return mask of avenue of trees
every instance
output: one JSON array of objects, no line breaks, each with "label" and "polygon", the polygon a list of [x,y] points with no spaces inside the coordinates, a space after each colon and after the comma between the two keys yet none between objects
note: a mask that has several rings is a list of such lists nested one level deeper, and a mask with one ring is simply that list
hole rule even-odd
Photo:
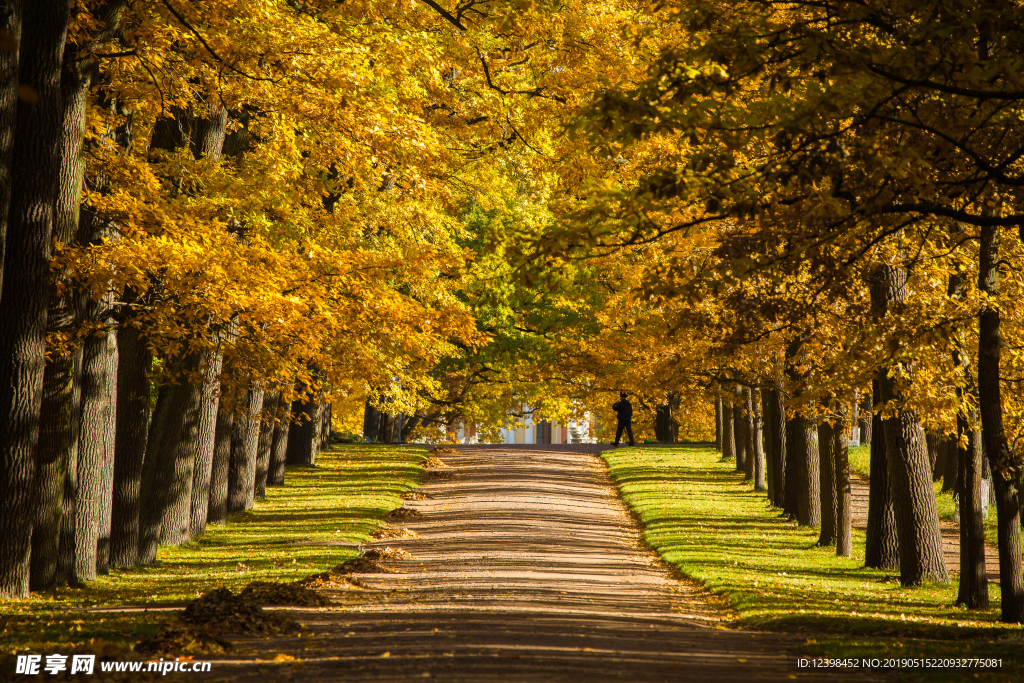
[{"label": "avenue of trees", "polygon": [[0,0],[0,596],[14,597],[155,559],[159,543],[182,544],[283,482],[284,463],[311,464],[330,431],[332,397],[366,398],[365,432],[384,442],[443,434],[462,421],[496,429],[523,405],[550,419],[606,405],[618,390],[630,390],[660,440],[673,441],[680,422],[716,421],[722,450],[770,500],[845,555],[850,552],[847,440],[853,426],[872,446],[867,565],[897,570],[905,586],[945,580],[932,480],[936,467],[960,498],[962,543],[959,602],[971,608],[988,607],[981,515],[982,480],[991,481],[998,520],[1002,619],[1024,621],[1020,494],[1024,457],[1024,277],[1024,10],[1010,2],[790,2],[410,0],[406,2],[302,0]]}]

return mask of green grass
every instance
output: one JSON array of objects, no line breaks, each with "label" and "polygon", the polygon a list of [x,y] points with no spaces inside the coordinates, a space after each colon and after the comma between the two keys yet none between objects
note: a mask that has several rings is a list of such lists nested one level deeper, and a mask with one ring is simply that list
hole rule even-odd
[{"label": "green grass", "polygon": [[237,591],[252,581],[293,581],[325,570],[357,555],[355,545],[369,540],[372,531],[384,525],[384,513],[402,505],[401,494],[419,486],[423,471],[419,464],[426,455],[425,449],[412,447],[350,445],[319,454],[316,467],[288,468],[285,487],[268,487],[266,501],[258,502],[252,510],[232,515],[228,526],[210,526],[203,537],[185,547],[160,547],[157,562],[149,567],[115,570],[82,588],[61,588],[35,594],[23,601],[0,601],[0,653],[76,646],[95,638],[118,643],[131,642],[156,628],[161,613],[96,613],[88,608],[131,605],[162,606],[181,604],[214,587],[225,586]]},{"label": "green grass", "polygon": [[[809,652],[821,656],[909,657],[940,653],[946,656],[1003,657],[1005,667],[997,672],[973,670],[983,680],[1024,680],[1023,629],[998,623],[998,589],[991,587],[992,609],[972,612],[955,607],[956,585],[935,584],[913,589],[903,588],[885,572],[863,568],[864,535],[854,530],[854,558],[836,558],[833,548],[816,548],[817,530],[802,528],[786,520],[734,472],[734,464],[721,461],[718,453],[707,449],[637,447],[603,453],[623,497],[643,525],[645,541],[682,574],[703,583],[711,592],[724,597],[735,611],[737,625],[750,628],[798,632],[809,636]],[[902,680],[961,680],[963,670],[904,670],[898,672]]]},{"label": "green grass", "polygon": [[[856,473],[865,478],[869,478],[870,466],[870,446],[862,446],[850,449],[850,468],[852,473]],[[941,519],[950,522],[954,522],[954,510],[955,506],[951,492],[942,493],[942,481],[934,483],[938,513]],[[991,504],[989,510],[989,516],[984,522],[984,529],[986,541],[991,548],[990,552],[994,552],[998,544],[997,531],[997,518],[995,505]]]}]

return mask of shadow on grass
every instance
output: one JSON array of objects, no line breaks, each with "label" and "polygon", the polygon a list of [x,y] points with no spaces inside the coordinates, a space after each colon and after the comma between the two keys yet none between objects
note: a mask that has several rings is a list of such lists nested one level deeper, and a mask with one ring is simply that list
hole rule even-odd
[{"label": "shadow on grass", "polygon": [[140,605],[151,607],[179,605],[216,586],[226,586],[236,591],[252,581],[293,581],[324,570],[356,555],[356,544],[368,541],[372,531],[384,525],[385,513],[403,504],[400,494],[419,486],[424,472],[419,465],[426,454],[423,448],[357,445],[334,448],[320,455],[314,467],[288,467],[284,487],[268,487],[266,499],[257,502],[252,510],[231,515],[227,525],[210,525],[202,537],[182,547],[160,547],[157,562],[150,566],[118,569],[82,587],[62,587],[36,594],[23,601],[0,601],[0,614],[5,625],[2,653],[82,643],[94,637],[117,642],[131,641],[154,628],[164,617],[162,611],[141,616],[137,613],[89,612],[89,608]]}]

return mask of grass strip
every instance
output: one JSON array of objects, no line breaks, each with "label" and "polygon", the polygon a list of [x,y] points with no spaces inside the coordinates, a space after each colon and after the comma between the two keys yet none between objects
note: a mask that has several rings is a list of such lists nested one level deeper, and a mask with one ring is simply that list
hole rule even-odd
[{"label": "grass strip", "polygon": [[[782,518],[762,492],[755,492],[715,450],[700,448],[635,448],[609,450],[603,454],[622,496],[642,524],[645,541],[683,575],[703,583],[711,592],[723,596],[736,612],[736,626],[807,634],[809,654],[828,657],[910,658],[919,657],[1001,657],[1004,666],[994,670],[972,669],[965,676],[984,681],[1024,680],[1023,629],[998,623],[998,587],[991,586],[992,609],[972,612],[955,606],[956,584],[933,584],[908,590],[885,572],[863,568],[864,534],[855,530],[853,558],[837,558],[833,548],[817,548],[818,532]],[[964,669],[900,669],[896,670],[898,681],[962,681]]]},{"label": "grass strip", "polygon": [[[850,470],[868,480],[870,472],[870,446],[862,446],[850,449]],[[934,483],[938,513],[943,521],[954,522],[955,503],[952,492],[942,492],[942,484],[941,480]],[[989,507],[989,514],[983,525],[986,541],[993,550],[998,546],[998,536],[996,507],[993,502]]]},{"label": "grass strip", "polygon": [[80,588],[63,587],[35,594],[23,601],[0,601],[0,652],[7,654],[26,651],[38,653],[58,647],[75,647],[94,639],[126,644],[154,631],[164,616],[162,612],[95,612],[90,608],[136,606],[155,608],[182,605],[212,588],[224,586],[236,592],[252,581],[294,581],[327,569],[358,555],[357,545],[369,541],[371,532],[385,525],[384,514],[402,505],[400,495],[417,487],[422,479],[425,448],[395,446],[345,445],[320,453],[315,467],[288,467],[285,487],[268,487],[265,500],[257,502],[253,509],[232,515],[227,526],[210,526],[201,538],[183,547],[161,546],[156,564],[146,567],[117,569]]}]

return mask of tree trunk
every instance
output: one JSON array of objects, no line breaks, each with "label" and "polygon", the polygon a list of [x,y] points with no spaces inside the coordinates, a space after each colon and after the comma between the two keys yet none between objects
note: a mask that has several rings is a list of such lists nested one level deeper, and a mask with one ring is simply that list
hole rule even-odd
[{"label": "tree trunk", "polygon": [[35,93],[35,102],[22,99],[18,102],[10,169],[11,185],[5,242],[18,248],[5,248],[2,289],[0,293],[0,463],[0,590],[0,598],[20,598],[28,595],[32,528],[36,502],[34,495],[36,446],[38,441],[45,359],[45,334],[49,295],[50,251],[59,168],[62,105],[61,68],[70,8],[70,0],[41,0],[23,3],[18,82]]},{"label": "tree trunk", "polygon": [[748,440],[747,429],[747,417],[745,413],[745,407],[746,403],[742,387],[738,385],[735,388],[735,395],[733,413],[733,423],[736,461],[735,471],[745,473],[747,454],[747,444]]},{"label": "tree trunk", "polygon": [[748,423],[748,430],[751,435],[751,441],[749,449],[751,465],[748,469],[748,476],[753,479],[755,491],[763,491],[767,490],[765,456],[763,448],[763,419],[762,408],[753,389],[747,389],[747,403],[750,416]]},{"label": "tree trunk", "polygon": [[[203,534],[207,524],[217,427],[220,402],[220,378],[223,367],[223,354],[218,351],[212,351],[206,354],[207,364],[203,374],[204,379],[198,418],[198,436],[196,460],[193,470],[193,479],[191,491],[189,533],[194,538]],[[228,336],[232,336],[229,324]]]},{"label": "tree trunk", "polygon": [[[986,567],[984,526],[983,525],[981,487],[982,478],[981,435],[975,428],[978,420],[977,409],[964,407],[957,414],[958,441],[963,440],[967,445],[962,448],[950,449],[950,458],[955,452],[959,465],[959,486],[958,495],[960,510],[960,573],[957,603],[971,609],[986,609],[990,606]],[[963,389],[957,387],[958,394],[963,394]],[[970,371],[964,363],[965,370]]]},{"label": "tree trunk", "polygon": [[116,426],[111,525],[111,566],[128,567],[139,563],[139,526],[141,477],[148,433],[151,407],[149,374],[152,358],[144,339],[136,328],[124,327],[119,332],[119,361],[117,371]]},{"label": "tree trunk", "polygon": [[176,371],[170,374],[170,381],[178,383],[162,386],[151,426],[143,469],[140,520],[140,563],[151,564],[156,558],[158,543],[179,544],[187,541],[190,523],[191,489],[198,437],[199,410],[202,396],[202,385],[188,382],[190,376],[201,373],[203,353],[193,352],[176,363]]},{"label": "tree trunk", "polygon": [[[885,438],[880,438],[884,431],[880,414],[873,413],[871,433],[880,437],[871,439],[870,447],[868,517],[866,534],[865,567],[892,570],[899,568],[898,544]],[[877,380],[873,381],[874,403],[880,403],[880,391]]]},{"label": "tree trunk", "polygon": [[110,565],[110,547],[112,519],[116,428],[117,400],[117,372],[119,361],[118,335],[114,329],[107,334],[106,405],[104,428],[104,465],[102,474],[100,512],[97,552],[96,574],[108,574]]},{"label": "tree trunk", "polygon": [[930,467],[930,472],[934,475],[939,456],[940,447],[942,438],[941,434],[933,432],[926,432],[926,444]]},{"label": "tree trunk", "polygon": [[852,498],[850,482],[849,461],[849,442],[846,437],[845,418],[845,406],[841,406],[841,411],[837,417],[840,421],[833,433],[835,437],[833,448],[835,467],[836,511],[836,555],[847,557],[852,556]]},{"label": "tree trunk", "polygon": [[227,523],[229,486],[231,462],[232,440],[235,418],[234,401],[226,401],[222,394],[216,421],[214,450],[212,460],[210,485],[208,499],[207,524],[223,524]]},{"label": "tree trunk", "polygon": [[[1021,521],[1021,506],[1018,475],[1020,465],[1009,450],[1004,427],[1000,380],[1000,371],[1002,340],[1000,310],[995,306],[981,310],[979,322],[979,343],[978,382],[982,435],[992,470],[992,481],[996,495],[1000,575],[1001,621],[1008,623],[1021,623],[1024,619],[1024,576],[1022,570]],[[999,228],[983,225],[980,236],[978,288],[993,299],[999,300]]]},{"label": "tree trunk", "polygon": [[942,476],[943,482],[941,492],[954,492],[958,490],[957,482],[958,470],[958,457],[954,454],[957,452],[955,443],[948,451],[947,456],[944,460],[944,466]]},{"label": "tree trunk", "polygon": [[833,425],[826,421],[818,425],[819,465],[820,507],[821,526],[818,542],[818,546],[831,546],[836,544],[837,536],[836,519],[837,515],[836,484],[835,468],[836,458],[835,449],[837,441],[845,437],[845,431],[839,431],[842,426],[838,422]]},{"label": "tree trunk", "polygon": [[771,481],[774,488],[773,501],[776,506],[782,508],[786,508],[786,488],[787,466],[786,418],[784,401],[781,387],[777,386],[769,391],[769,400],[771,404],[771,417],[772,425],[768,432],[771,443],[769,450],[771,457],[771,468],[775,471]]},{"label": "tree trunk", "polygon": [[260,429],[260,414],[263,404],[264,392],[262,388],[252,387],[241,402],[241,411],[236,419],[231,451],[231,467],[229,473],[228,504],[228,513],[251,509],[254,503],[255,493],[255,481]]},{"label": "tree trunk", "polygon": [[[332,422],[332,404],[326,401],[322,404],[322,417],[320,433],[319,451],[330,449]],[[399,427],[399,433],[396,443],[402,443],[401,427]]]},{"label": "tree trunk", "polygon": [[776,504],[774,483],[775,473],[775,468],[773,452],[773,436],[772,431],[774,424],[772,413],[773,406],[769,388],[762,388],[760,392],[761,408],[763,456],[765,464],[766,485],[767,497],[770,504]]},{"label": "tree trunk", "polygon": [[816,425],[811,419],[799,415],[794,418],[794,446],[790,453],[795,457],[797,464],[797,520],[800,525],[815,527],[821,523],[821,503],[819,451]]},{"label": "tree trunk", "polygon": [[265,396],[263,408],[264,418],[261,422],[257,450],[254,496],[256,500],[264,500],[267,483],[275,428],[275,418],[280,398],[280,392],[274,391]]},{"label": "tree trunk", "polygon": [[785,501],[784,512],[788,515],[790,520],[796,520],[798,516],[798,511],[800,495],[800,454],[798,442],[799,438],[797,434],[798,423],[797,416],[786,419],[786,463],[784,487],[785,491]]},{"label": "tree trunk", "polygon": [[189,375],[204,377],[212,358],[212,352],[194,352],[189,359],[189,374],[183,374],[175,392],[175,400],[182,402],[181,423],[173,423],[177,429],[164,436],[171,440],[161,452],[170,456],[173,479],[168,481],[169,486],[160,534],[160,542],[170,545],[180,545],[191,540],[192,488],[195,466],[200,456],[200,420],[204,402],[204,382],[194,383],[187,380]]},{"label": "tree trunk", "polygon": [[[4,50],[0,48],[0,291],[3,283],[3,267],[8,215],[13,180],[12,175],[13,154],[19,97],[18,81],[19,69],[19,50],[15,49]],[[5,0],[0,6],[0,32],[9,36],[13,44],[17,45],[21,38],[22,4],[16,0]]]},{"label": "tree trunk", "polygon": [[291,410],[294,421],[289,430],[286,457],[287,464],[298,465],[313,465],[315,457],[314,444],[316,423],[315,422],[316,409],[312,400],[297,399],[293,402]]},{"label": "tree trunk", "polygon": [[[902,406],[893,418],[885,421],[884,434],[897,531],[901,584],[905,586],[919,585],[927,580],[946,582],[949,578],[944,561],[939,521],[931,477],[931,469],[920,421],[915,411]],[[882,314],[890,302],[901,303],[906,297],[906,274],[902,269],[886,266],[881,268],[872,291],[872,305]],[[897,402],[903,399],[903,393],[897,390],[896,381],[890,377],[890,368],[880,368],[879,373],[880,397],[883,403]]]},{"label": "tree trunk", "polygon": [[[845,423],[849,425],[850,434],[849,439],[861,443],[862,433],[859,426],[860,410],[860,398],[859,391],[855,390],[853,399],[850,408],[849,416]],[[845,412],[846,407],[842,408]],[[850,446],[848,442],[847,448]]]},{"label": "tree trunk", "polygon": [[[281,486],[285,485],[286,460],[290,422],[290,411],[286,411],[279,419],[274,429],[273,442],[271,448],[271,455],[267,478],[267,486]],[[285,408],[290,407],[282,399]]]},{"label": "tree trunk", "polygon": [[723,403],[723,432],[722,441],[723,445],[722,452],[722,459],[725,460],[735,458],[736,451],[735,448],[735,435],[733,414],[734,410],[731,404]]},{"label": "tree trunk", "polygon": [[[43,387],[43,400],[40,414],[41,430],[37,453],[36,487],[39,503],[36,509],[36,527],[33,532],[33,548],[31,586],[35,590],[52,587],[56,579],[60,524],[69,460],[77,456],[80,416],[80,391],[78,371],[81,367],[81,349],[68,355],[49,354],[45,365]],[[90,77],[82,78],[73,61],[63,63],[61,83],[62,99],[59,183],[54,207],[53,239],[63,244],[79,242],[79,214],[84,166],[82,150],[85,128],[85,109]],[[57,281],[62,274],[53,274],[47,318],[47,332],[69,332],[77,322],[75,299],[81,300],[72,287],[66,287],[63,294],[58,293]],[[74,576],[61,578],[75,583]]]},{"label": "tree trunk", "polygon": [[946,461],[947,453],[949,450],[950,441],[946,436],[942,435],[938,445],[935,464],[933,468],[932,477],[933,482],[937,482],[942,479]]},{"label": "tree trunk", "polygon": [[77,375],[80,367],[80,349],[65,355],[54,354],[46,364],[41,412],[41,425],[37,454],[36,505],[31,552],[31,589],[35,591],[51,589],[58,580],[58,556],[60,545],[60,534],[69,467],[73,459],[77,461],[78,429],[80,417],[80,386]]},{"label": "tree trunk", "polygon": [[718,452],[722,452],[723,446],[723,430],[722,426],[723,414],[723,405],[722,398],[716,394],[715,399],[716,445],[716,449]]},{"label": "tree trunk", "polygon": [[[101,336],[93,334],[83,344],[81,380],[81,415],[77,467],[77,481],[75,511],[75,547],[76,551],[75,574],[76,583],[96,579],[97,555],[102,499],[103,474],[106,463],[106,430],[108,415],[111,408],[107,402],[109,397],[108,382],[114,379],[107,377],[108,363],[108,333],[104,332]],[[88,317],[96,318],[94,313]]]},{"label": "tree trunk", "polygon": [[861,420],[860,424],[861,442],[861,446],[870,446],[872,442],[872,435],[874,430],[873,407],[874,396],[872,392],[867,392],[864,397],[861,412]]}]

